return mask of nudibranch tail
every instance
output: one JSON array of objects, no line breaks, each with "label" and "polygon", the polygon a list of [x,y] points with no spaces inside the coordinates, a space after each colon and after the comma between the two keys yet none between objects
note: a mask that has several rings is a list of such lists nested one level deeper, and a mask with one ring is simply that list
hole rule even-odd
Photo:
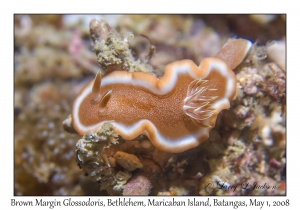
[{"label": "nudibranch tail", "polygon": [[243,61],[246,56],[252,45],[253,44],[249,41],[244,39],[229,39],[225,45],[222,48],[214,57],[218,58],[222,60],[226,63],[227,63],[228,67],[233,70],[234,69]]}]

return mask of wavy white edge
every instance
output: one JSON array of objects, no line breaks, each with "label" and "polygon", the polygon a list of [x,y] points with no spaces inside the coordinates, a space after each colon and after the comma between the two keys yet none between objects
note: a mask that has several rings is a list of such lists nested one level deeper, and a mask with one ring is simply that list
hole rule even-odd
[{"label": "wavy white edge", "polygon": [[[212,69],[217,69],[227,80],[227,90],[225,96],[216,101],[211,107],[219,111],[225,107],[229,107],[229,102],[228,98],[231,93],[232,95],[233,88],[235,88],[235,80],[227,72],[228,69],[227,64],[219,59],[217,58],[218,62],[210,62],[209,69],[206,74],[201,77],[197,77],[190,68],[189,65],[176,66],[171,69],[173,73],[168,84],[160,90],[154,87],[149,83],[145,83],[144,81],[135,79],[133,82],[130,74],[125,77],[119,78],[114,75],[112,76],[108,75],[107,77],[102,78],[101,86],[118,83],[127,84],[131,84],[135,86],[142,86],[149,89],[155,93],[161,95],[169,92],[173,88],[176,83],[179,74],[183,74],[188,73],[192,77],[196,79],[203,79],[209,74]],[[180,147],[186,147],[189,145],[193,145],[197,146],[200,142],[198,142],[198,138],[204,135],[208,135],[211,128],[201,128],[197,133],[186,136],[176,139],[169,139],[162,136],[155,126],[151,121],[147,120],[141,120],[130,126],[126,126],[121,123],[117,122],[112,122],[113,126],[118,129],[121,133],[119,133],[122,137],[122,133],[127,135],[129,134],[133,135],[137,129],[142,125],[140,124],[146,123],[152,127],[155,132],[155,136],[158,141],[154,142],[152,140],[153,145],[160,146],[166,148],[170,152],[181,152]],[[78,97],[74,103],[73,109],[73,121],[81,131],[86,132],[93,130],[101,126],[105,121],[100,122],[91,126],[85,126],[80,123],[78,115],[74,113],[78,113],[79,107],[81,103],[86,96],[91,93],[92,89],[92,82],[83,91]],[[204,123],[208,123],[209,119],[205,119]],[[198,67],[200,70],[201,66],[201,62]],[[211,59],[206,57],[202,62],[206,59]],[[148,133],[144,129],[144,133]]]}]

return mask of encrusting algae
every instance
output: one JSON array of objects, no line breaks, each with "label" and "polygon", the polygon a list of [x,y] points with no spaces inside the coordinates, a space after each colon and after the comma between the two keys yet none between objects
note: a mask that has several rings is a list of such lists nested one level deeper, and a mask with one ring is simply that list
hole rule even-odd
[{"label": "encrusting algae", "polygon": [[[285,155],[286,141],[285,137],[286,77],[285,60],[281,59],[284,43],[284,33],[281,42],[268,42],[266,46],[241,39],[228,39],[228,35],[217,32],[205,25],[210,21],[201,15],[205,22],[195,16],[134,16],[126,15],[113,27],[103,20],[91,20],[90,25],[90,34],[93,44],[91,48],[87,33],[78,28],[67,29],[70,43],[65,43],[59,39],[41,42],[37,45],[38,50],[48,52],[40,55],[41,62],[34,61],[32,55],[39,52],[34,48],[35,44],[25,37],[32,33],[26,27],[33,27],[36,19],[27,18],[31,19],[23,30],[17,37],[16,43],[29,42],[17,51],[15,102],[16,139],[15,164],[16,169],[15,193],[27,195],[55,194],[60,195],[240,195],[285,195]],[[72,70],[64,71],[67,65],[60,66],[61,59],[54,65],[56,58],[43,63],[42,55],[50,56],[56,45],[61,47],[60,54],[70,54],[70,64],[75,66]],[[78,134],[61,133],[57,136],[54,126],[72,133],[76,132],[83,136],[78,142]],[[35,136],[30,135],[32,122],[40,127]],[[38,72],[31,78],[21,77],[24,72],[32,71]],[[213,187],[207,189],[207,183],[223,183],[223,188]],[[26,91],[31,84],[36,84],[30,91],[31,100],[27,100]],[[50,74],[50,78],[58,77],[60,79],[44,81],[43,74]],[[41,33],[40,26],[31,30],[36,37]],[[264,184],[273,188],[262,190],[255,186]],[[91,82],[92,77],[82,80],[85,75],[95,75],[98,71],[96,78]],[[253,190],[241,188],[242,183],[247,183]],[[39,72],[40,65],[46,66],[46,72]],[[280,16],[274,16],[275,23],[281,23]],[[234,16],[230,16],[228,20],[235,24]],[[71,116],[71,103],[79,95],[75,101]],[[247,21],[256,24],[249,15]],[[29,181],[33,184],[31,188],[25,183]],[[51,73],[50,68],[55,68],[55,75]],[[59,113],[51,111],[51,107],[55,108]],[[26,145],[24,139],[31,139]],[[63,126],[58,125],[65,119]],[[235,16],[238,19],[247,16]],[[270,36],[267,40],[275,39]]]},{"label": "encrusting algae", "polygon": [[109,123],[105,123],[101,128],[95,131],[90,132],[84,135],[83,139],[79,140],[76,145],[76,160],[79,166],[85,173],[85,175],[91,177],[92,180],[102,184],[101,188],[105,189],[106,186],[115,185],[114,188],[118,190],[123,189],[122,184],[123,186],[131,176],[128,172],[117,171],[114,169],[116,160],[112,160],[112,157],[108,158],[103,151],[104,149],[109,147],[118,143],[117,139],[117,135],[113,133],[113,126]]},{"label": "encrusting algae", "polygon": [[114,30],[103,20],[97,20],[93,19],[90,23],[90,30],[91,36],[94,42],[94,50],[97,56],[98,62],[100,65],[101,69],[107,73],[111,71],[120,70],[131,72],[143,72],[152,73],[152,68],[146,60],[143,61],[139,59],[137,60],[134,58],[129,47],[129,41],[134,38],[133,34],[129,32],[122,37]]}]

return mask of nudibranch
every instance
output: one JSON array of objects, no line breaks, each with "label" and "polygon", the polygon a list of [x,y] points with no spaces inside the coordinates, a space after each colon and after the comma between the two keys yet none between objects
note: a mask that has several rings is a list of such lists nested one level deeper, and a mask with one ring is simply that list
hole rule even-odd
[{"label": "nudibranch", "polygon": [[243,39],[237,39],[228,41],[215,57],[203,59],[199,66],[190,60],[176,61],[166,66],[164,76],[160,79],[146,73],[140,72],[131,73],[123,71],[114,71],[106,75],[102,78],[99,72],[95,79],[86,86],[74,102],[72,114],[73,126],[78,133],[82,135],[101,126],[105,122],[112,122],[115,133],[119,134],[123,139],[131,140],[142,134],[146,135],[157,149],[167,152],[178,153],[195,147],[207,139],[210,131],[215,125],[216,119],[219,112],[230,107],[230,100],[234,97],[236,88],[236,79],[233,70],[242,61],[251,47],[251,42]]}]

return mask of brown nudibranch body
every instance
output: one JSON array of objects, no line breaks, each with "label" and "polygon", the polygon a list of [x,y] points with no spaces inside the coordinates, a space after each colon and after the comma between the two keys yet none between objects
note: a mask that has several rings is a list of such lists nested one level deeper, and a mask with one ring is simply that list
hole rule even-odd
[{"label": "brown nudibranch body", "polygon": [[163,151],[175,153],[184,151],[195,147],[208,138],[210,130],[214,127],[218,113],[222,110],[230,107],[230,100],[234,97],[236,88],[236,81],[234,72],[231,70],[241,63],[251,47],[251,42],[243,39],[230,39],[217,54],[214,58],[204,58],[198,67],[191,60],[184,60],[171,63],[165,67],[165,75],[160,79],[146,73],[138,72],[131,73],[122,71],[114,71],[108,74],[103,77],[98,73],[95,79],[84,88],[81,93],[74,102],[72,114],[73,126],[78,133],[82,135],[101,126],[104,122],[111,121],[115,129],[115,133],[120,135],[127,140],[131,140],[142,134],[147,135],[155,147]]}]

